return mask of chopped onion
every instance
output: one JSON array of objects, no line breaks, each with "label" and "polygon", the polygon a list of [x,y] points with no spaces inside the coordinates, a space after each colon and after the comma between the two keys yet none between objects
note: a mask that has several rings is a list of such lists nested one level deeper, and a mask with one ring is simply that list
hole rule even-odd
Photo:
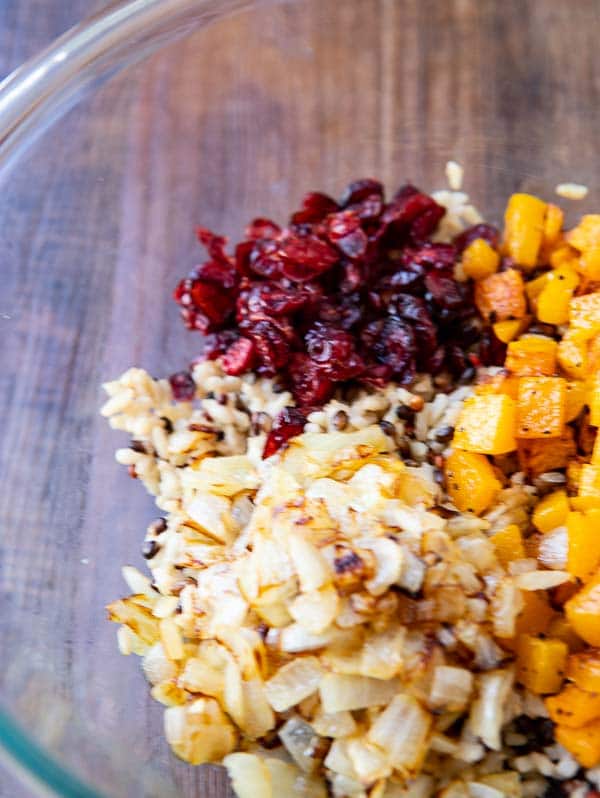
[{"label": "chopped onion", "polygon": [[352,715],[349,711],[343,711],[332,713],[325,713],[320,706],[312,722],[312,725],[316,733],[321,736],[334,738],[351,736],[356,730],[356,723]]},{"label": "chopped onion", "polygon": [[370,784],[377,780],[386,778],[390,775],[392,770],[385,752],[372,743],[367,742],[363,737],[356,737],[347,740],[347,752],[356,773],[360,781],[366,784]]},{"label": "chopped onion", "polygon": [[491,786],[478,782],[468,782],[469,794],[470,798],[504,798],[504,794],[502,791],[498,790]]},{"label": "chopped onion", "polygon": [[437,666],[434,671],[429,700],[430,705],[437,709],[443,708],[448,711],[456,711],[464,709],[468,704],[473,688],[473,676],[471,672],[463,668],[447,666]]},{"label": "chopped onion", "polygon": [[279,738],[294,761],[303,772],[310,774],[314,773],[320,765],[324,756],[324,752],[318,757],[319,745],[319,739],[313,727],[299,717],[291,717],[278,731]]},{"label": "chopped onion", "polygon": [[516,577],[515,581],[519,588],[530,591],[549,589],[572,580],[572,576],[568,572],[556,570],[554,571],[544,571],[540,570],[522,574]]},{"label": "chopped onion", "polygon": [[221,543],[232,544],[234,537],[232,530],[226,520],[230,514],[231,503],[227,498],[206,493],[199,493],[187,507],[187,512],[190,518],[201,530],[205,534]]},{"label": "chopped onion", "polygon": [[520,590],[517,586],[517,580],[509,577],[502,579],[497,586],[492,599],[491,606],[494,633],[499,637],[510,638],[514,637],[516,619],[523,606],[523,599]]},{"label": "chopped onion", "polygon": [[339,609],[340,601],[337,591],[331,584],[320,589],[301,594],[289,605],[289,612],[292,617],[296,621],[310,633],[319,634],[329,627],[335,619]]},{"label": "chopped onion", "polygon": [[145,675],[149,683],[153,685],[168,680],[175,678],[177,674],[177,668],[175,664],[167,658],[165,651],[160,642],[152,646],[147,652],[142,661],[142,667]]},{"label": "chopped onion", "polygon": [[346,675],[329,673],[324,676],[319,686],[321,701],[324,711],[328,713],[349,710],[354,710],[386,704],[398,690],[399,686],[396,679],[382,680],[356,675]]},{"label": "chopped onion", "polygon": [[567,564],[568,548],[568,536],[566,527],[559,527],[543,535],[540,541],[538,549],[538,561],[548,569],[564,570]]},{"label": "chopped onion", "polygon": [[487,747],[499,751],[501,747],[500,731],[503,720],[504,705],[509,695],[513,681],[513,673],[509,670],[499,670],[480,675],[477,680],[478,690],[478,696],[471,708],[468,727],[472,734],[480,738]]},{"label": "chopped onion", "polygon": [[288,539],[288,547],[295,571],[298,576],[302,592],[308,592],[319,588],[331,581],[332,573],[326,559],[318,549],[300,533],[296,532],[291,534]]},{"label": "chopped onion", "polygon": [[431,723],[431,717],[413,696],[402,694],[398,694],[377,718],[371,727],[367,735],[368,740],[381,748],[388,755],[391,765],[403,775],[407,776],[415,769],[422,760],[427,748],[427,740]]},{"label": "chopped onion", "polygon": [[244,753],[233,753],[224,758],[223,763],[231,779],[237,798],[274,798],[272,786],[272,778],[270,770],[262,759],[254,754]]},{"label": "chopped onion", "polygon": [[279,644],[282,651],[289,653],[294,653],[312,651],[322,648],[330,643],[340,636],[341,631],[331,628],[323,633],[317,634],[310,633],[296,622],[280,630]]},{"label": "chopped onion", "polygon": [[400,579],[403,563],[402,549],[395,541],[386,538],[365,539],[356,542],[361,547],[372,551],[375,556],[376,564],[375,577],[365,582],[365,589],[374,596],[381,596],[389,587]]},{"label": "chopped onion", "polygon": [[323,671],[317,657],[302,657],[296,659],[280,668],[272,678],[265,685],[267,697],[270,704],[277,712],[281,712],[295,705],[313,693],[318,688],[323,676]]}]

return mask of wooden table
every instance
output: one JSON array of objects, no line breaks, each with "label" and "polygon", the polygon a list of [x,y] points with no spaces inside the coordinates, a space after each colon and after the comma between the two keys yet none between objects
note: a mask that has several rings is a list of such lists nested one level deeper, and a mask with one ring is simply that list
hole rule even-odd
[{"label": "wooden table", "polygon": [[[136,662],[117,655],[113,629],[104,620],[103,605],[124,591],[118,570],[121,563],[143,564],[137,549],[154,511],[150,499],[113,463],[112,450],[124,441],[98,418],[99,384],[134,363],[160,374],[178,369],[198,348],[197,339],[183,332],[167,293],[201,255],[193,240],[196,222],[235,235],[252,215],[271,214],[280,220],[306,189],[323,189],[337,193],[348,179],[369,174],[381,176],[392,189],[408,177],[427,188],[442,184],[445,159],[452,156],[466,165],[466,185],[477,203],[497,220],[507,193],[517,188],[550,191],[557,182],[574,179],[591,185],[590,199],[576,208],[599,207],[600,165],[597,148],[600,114],[599,3],[590,0],[312,0],[226,20],[175,45],[116,79],[65,118],[24,161],[0,195],[0,415],[5,423],[0,441],[0,668],[2,689],[25,695],[18,682],[41,672],[52,686],[42,696],[73,701],[87,726],[70,752],[84,744],[98,779],[109,778],[115,755],[121,765],[149,762],[178,783],[184,796],[224,796],[227,788],[215,772],[189,768],[170,757],[161,736],[161,709],[150,701]],[[0,11],[0,74],[7,72],[92,7],[86,0],[4,2]],[[54,747],[66,744],[54,723],[41,731]],[[0,791],[7,798],[25,793],[4,778]],[[113,753],[104,758],[93,754],[105,741]],[[19,655],[26,667],[11,668]]]}]

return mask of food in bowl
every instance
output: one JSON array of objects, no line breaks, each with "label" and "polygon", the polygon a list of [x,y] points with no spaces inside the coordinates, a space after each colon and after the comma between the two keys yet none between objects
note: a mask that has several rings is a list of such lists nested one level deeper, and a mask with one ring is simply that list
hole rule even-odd
[{"label": "food in bowl", "polygon": [[231,256],[225,240],[203,229],[198,234],[210,255],[174,291],[186,325],[205,334],[204,352],[188,369],[157,381],[137,367],[105,385],[109,398],[102,411],[114,428],[129,432],[131,442],[116,457],[154,496],[163,515],[149,526],[142,550],[152,578],[131,567],[123,568],[131,594],[109,606],[122,653],[139,655],[154,698],[165,705],[165,735],[174,752],[189,763],[224,762],[239,798],[306,796],[489,798],[551,794],[588,795],[600,782],[600,438],[600,216],[589,215],[565,233],[561,208],[528,194],[515,194],[508,201],[503,234],[484,222],[460,190],[426,194],[408,185],[386,203],[380,183],[366,179],[351,184],[340,201],[311,192],[285,229],[266,219],[254,220]]}]

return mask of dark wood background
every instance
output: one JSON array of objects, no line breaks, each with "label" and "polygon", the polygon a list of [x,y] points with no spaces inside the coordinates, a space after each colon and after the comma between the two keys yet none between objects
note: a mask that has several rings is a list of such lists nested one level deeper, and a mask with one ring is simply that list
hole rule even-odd
[{"label": "dark wood background", "polygon": [[[112,450],[123,441],[97,417],[99,383],[135,363],[159,375],[180,368],[197,348],[197,340],[183,331],[167,294],[200,255],[192,231],[198,222],[235,236],[249,216],[271,214],[280,220],[306,189],[340,191],[346,181],[359,176],[381,176],[392,189],[407,177],[430,189],[442,183],[445,159],[452,156],[466,165],[466,188],[492,218],[498,219],[507,193],[519,187],[549,193],[557,182],[572,179],[591,185],[590,198],[575,209],[599,207],[600,165],[597,148],[600,117],[599,2],[591,0],[309,0],[265,8],[215,24],[113,80],[62,120],[22,162],[0,193],[0,567],[0,686],[24,724],[81,768],[87,762],[109,797],[143,795],[122,776],[120,792],[111,783],[117,770],[137,772],[140,761],[170,777],[186,796],[225,796],[226,789],[218,771],[192,769],[173,760],[162,739],[160,708],[152,703],[136,662],[117,655],[113,629],[104,619],[103,606],[123,591],[118,568],[123,562],[142,563],[138,550],[153,504],[112,460]],[[8,72],[97,5],[81,0],[8,0],[0,4],[0,75]],[[16,798],[28,792],[0,773],[0,796]],[[75,705],[80,720],[68,719],[62,708]]]}]

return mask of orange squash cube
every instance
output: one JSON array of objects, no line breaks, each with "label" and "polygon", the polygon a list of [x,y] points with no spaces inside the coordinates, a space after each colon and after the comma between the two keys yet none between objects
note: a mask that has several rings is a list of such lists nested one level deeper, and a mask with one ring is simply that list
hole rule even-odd
[{"label": "orange squash cube", "polygon": [[499,638],[500,645],[505,649],[516,652],[519,639],[521,635],[526,634],[533,636],[541,635],[547,632],[550,637],[562,638],[550,632],[554,619],[559,617],[549,603],[544,591],[522,591],[523,607],[517,616],[515,624],[515,638]]},{"label": "orange squash cube", "polygon": [[566,404],[566,380],[558,377],[525,377],[520,380],[517,404],[517,436],[521,438],[553,438],[561,436],[565,427]]},{"label": "orange squash cube", "polygon": [[470,397],[466,399],[456,425],[456,429],[453,443],[458,448],[471,452],[494,455],[507,453],[516,449],[515,431],[516,419],[516,406],[514,400],[504,394],[483,394]]},{"label": "orange squash cube", "polygon": [[543,336],[527,335],[516,341],[511,341],[508,345],[504,367],[516,376],[553,376],[556,372],[558,343],[552,339]]},{"label": "orange squash cube", "polygon": [[570,309],[569,318],[571,326],[574,331],[581,331],[589,338],[600,333],[600,290],[596,292],[582,295],[572,299],[570,303]]},{"label": "orange squash cube", "polygon": [[563,337],[558,346],[557,355],[559,363],[566,373],[570,376],[583,381],[587,377],[588,371],[588,343],[584,336],[569,330]]},{"label": "orange squash cube", "polygon": [[600,214],[589,214],[583,216],[576,227],[566,233],[565,237],[570,245],[580,251],[584,251],[600,247]]},{"label": "orange squash cube", "polygon": [[587,396],[586,386],[584,382],[580,380],[567,381],[566,392],[566,398],[565,421],[567,423],[575,419],[579,414],[583,408],[586,402]]},{"label": "orange squash cube", "polygon": [[555,737],[556,741],[565,747],[583,767],[588,768],[594,767],[600,763],[600,720],[596,720],[589,724],[580,728],[576,729],[561,725],[555,726]]},{"label": "orange squash cube", "polygon": [[508,343],[514,339],[518,335],[522,328],[523,324],[523,320],[508,320],[495,323],[493,326],[494,333],[498,339],[504,343]]},{"label": "orange squash cube", "polygon": [[567,569],[569,573],[585,582],[592,578],[596,573],[600,564],[600,510],[591,510],[585,513],[578,511],[569,512],[567,519],[568,545],[568,556]]},{"label": "orange squash cube", "polygon": [[592,378],[588,397],[589,399],[590,415],[590,419],[589,423],[593,426],[600,427],[600,370]]},{"label": "orange squash cube", "polygon": [[570,652],[579,652],[585,647],[585,643],[579,638],[564,615],[555,615],[547,628],[548,636],[562,640],[566,643]]},{"label": "orange squash cube", "polygon": [[564,524],[567,519],[570,509],[569,501],[565,490],[557,490],[541,499],[535,508],[532,517],[532,523],[540,532],[545,533],[549,532]]},{"label": "orange squash cube", "polygon": [[600,647],[600,575],[597,575],[590,581],[564,605],[566,616],[578,636],[592,646]]},{"label": "orange squash cube", "polygon": [[548,638],[542,639],[523,633],[519,638],[517,648],[517,680],[523,685],[533,692],[540,695],[558,692],[562,686],[568,651],[567,645],[563,641]]},{"label": "orange squash cube", "polygon": [[488,276],[496,272],[500,262],[500,255],[484,238],[477,238],[470,243],[465,249],[462,256],[462,264],[465,274],[473,279],[478,280]]},{"label": "orange squash cube", "polygon": [[549,202],[546,207],[546,212],[544,221],[543,238],[543,246],[547,247],[555,244],[559,238],[562,228],[564,220],[564,213],[560,207]]},{"label": "orange squash cube", "polygon": [[586,725],[592,721],[600,718],[600,693],[587,692],[574,685],[567,685],[560,693],[544,700],[551,718],[555,723],[572,728],[579,728]]},{"label": "orange squash cube", "polygon": [[600,693],[600,649],[589,649],[578,653],[570,655],[567,662],[567,677],[578,686],[582,690],[594,693]]},{"label": "orange squash cube", "polygon": [[491,541],[495,548],[498,559],[502,565],[506,567],[512,560],[524,559],[526,556],[521,530],[517,524],[511,524],[493,535],[492,534]]},{"label": "orange squash cube", "polygon": [[568,288],[564,285],[553,280],[548,283],[537,298],[536,311],[536,316],[540,322],[556,325],[566,324],[569,320],[570,304],[573,294],[573,289]]},{"label": "orange squash cube", "polygon": [[445,464],[445,472],[448,495],[461,512],[472,512],[476,514],[480,514],[491,505],[501,487],[499,482],[490,463],[484,455],[459,450],[455,449],[448,457]]},{"label": "orange squash cube", "polygon": [[600,432],[597,432],[594,444],[591,460],[591,464],[598,466],[600,466]]},{"label": "orange squash cube", "polygon": [[537,197],[523,193],[515,193],[510,198],[505,213],[504,245],[507,255],[520,265],[527,268],[533,268],[537,263],[538,256],[544,233],[547,204]]},{"label": "orange squash cube", "polygon": [[477,282],[475,288],[475,303],[483,317],[494,322],[524,318],[527,310],[523,279],[521,273],[515,269],[509,269],[491,275]]},{"label": "orange squash cube", "polygon": [[560,438],[538,439],[519,439],[517,448],[520,468],[531,475],[536,476],[545,472],[567,467],[576,453],[576,446],[573,431],[570,427],[566,427]]}]

